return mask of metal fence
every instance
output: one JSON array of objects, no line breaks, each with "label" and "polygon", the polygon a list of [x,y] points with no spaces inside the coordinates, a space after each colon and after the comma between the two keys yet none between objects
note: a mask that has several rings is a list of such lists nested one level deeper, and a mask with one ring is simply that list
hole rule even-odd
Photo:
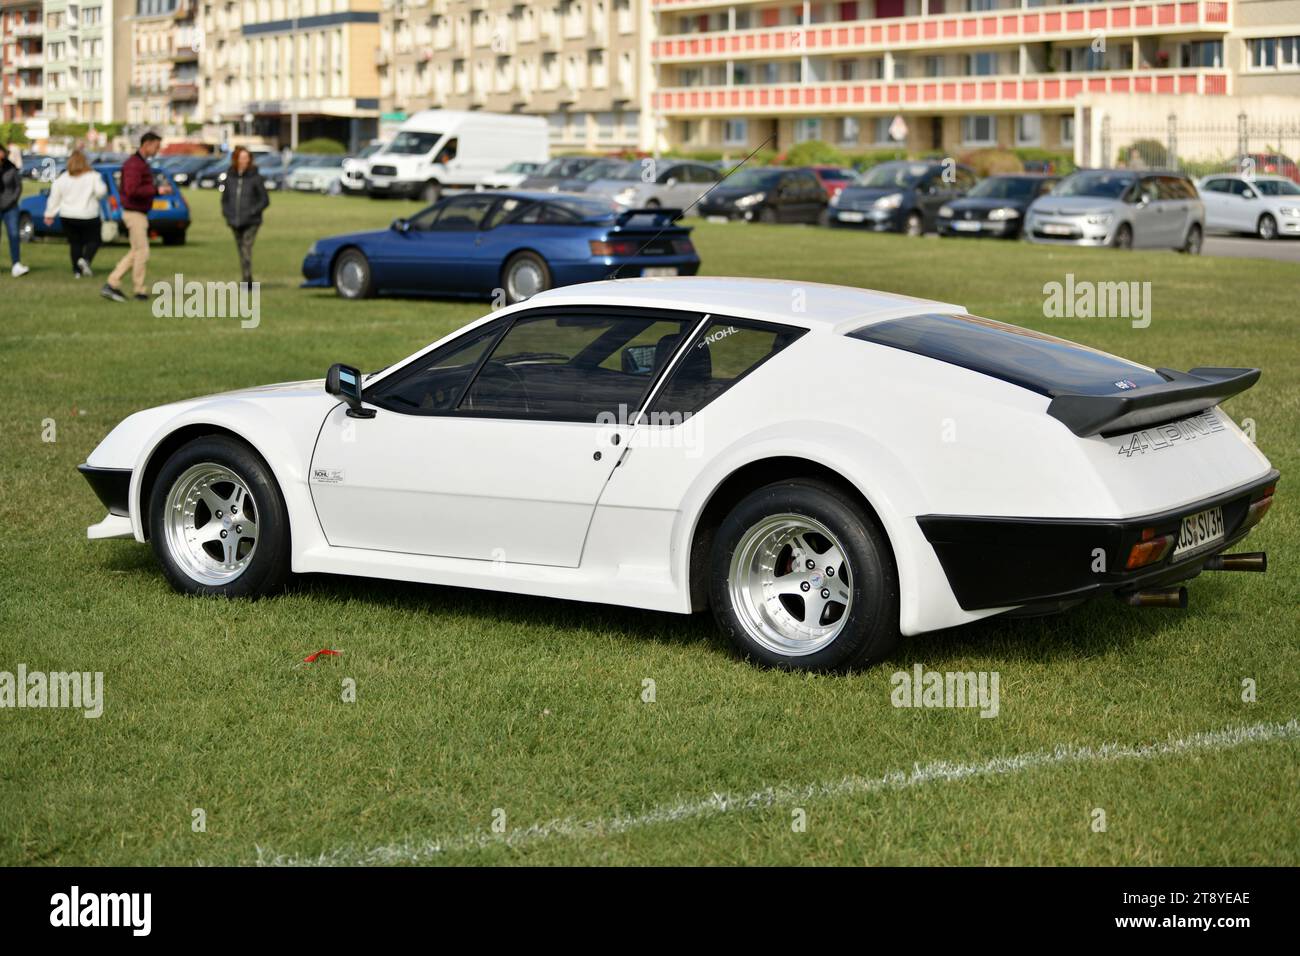
[{"label": "metal fence", "polygon": [[1257,120],[1242,111],[1235,119],[1212,123],[1187,123],[1171,112],[1163,122],[1138,125],[1113,125],[1107,115],[1102,117],[1100,127],[1100,152],[1103,162],[1129,168],[1162,168],[1179,170],[1195,177],[1217,172],[1237,172],[1252,175],[1284,175],[1300,183],[1300,119]]}]

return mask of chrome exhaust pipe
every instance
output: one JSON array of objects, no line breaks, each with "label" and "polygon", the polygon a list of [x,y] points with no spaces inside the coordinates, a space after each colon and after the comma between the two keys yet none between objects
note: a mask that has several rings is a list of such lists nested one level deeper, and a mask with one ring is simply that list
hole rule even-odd
[{"label": "chrome exhaust pipe", "polygon": [[1121,596],[1125,603],[1131,606],[1142,607],[1186,608],[1188,604],[1188,593],[1186,587],[1180,586],[1175,588],[1156,589],[1132,592]]},{"label": "chrome exhaust pipe", "polygon": [[1267,572],[1267,557],[1266,552],[1249,552],[1251,553],[1223,554],[1210,557],[1203,566],[1204,571],[1238,571],[1262,573]]}]

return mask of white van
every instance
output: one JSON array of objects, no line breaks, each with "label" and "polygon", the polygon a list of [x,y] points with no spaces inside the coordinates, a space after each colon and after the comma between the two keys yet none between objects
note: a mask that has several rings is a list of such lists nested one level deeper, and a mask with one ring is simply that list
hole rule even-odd
[{"label": "white van", "polygon": [[401,126],[391,142],[369,158],[365,184],[369,195],[417,197],[427,202],[437,201],[444,187],[476,187],[488,176],[515,161],[545,162],[549,157],[548,125],[542,117],[472,111],[428,110],[414,114]]}]

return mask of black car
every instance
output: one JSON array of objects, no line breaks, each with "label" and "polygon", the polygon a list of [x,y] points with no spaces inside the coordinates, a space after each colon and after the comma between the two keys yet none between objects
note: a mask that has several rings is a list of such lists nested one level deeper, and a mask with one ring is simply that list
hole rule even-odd
[{"label": "black car", "polygon": [[175,183],[179,186],[193,186],[196,177],[202,170],[213,163],[213,157],[209,156],[183,155],[175,155],[162,158],[156,165],[171,175]]},{"label": "black car", "polygon": [[700,215],[774,223],[779,222],[819,223],[824,221],[827,204],[826,192],[813,171],[806,168],[782,168],[767,167],[741,170],[725,178],[702,198],[699,204]]},{"label": "black car", "polygon": [[831,201],[830,222],[831,226],[861,226],[878,231],[893,231],[915,236],[934,229],[939,208],[964,195],[976,184],[977,176],[969,167],[948,162],[923,160],[919,161],[892,161],[875,166],[862,175],[856,184],[846,187]]},{"label": "black car", "polygon": [[1050,192],[1061,177],[1029,174],[1008,174],[988,177],[975,185],[965,196],[942,205],[937,212],[938,232],[940,236],[964,235],[1015,238],[1020,235],[1025,212],[1035,199]]}]

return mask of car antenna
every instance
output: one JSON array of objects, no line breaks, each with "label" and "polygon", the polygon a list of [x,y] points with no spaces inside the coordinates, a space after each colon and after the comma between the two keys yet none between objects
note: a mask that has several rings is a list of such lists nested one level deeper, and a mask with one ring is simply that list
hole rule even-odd
[{"label": "car antenna", "polygon": [[[661,225],[660,229],[638,249],[633,258],[639,257],[641,253],[660,237],[666,229],[673,225],[714,190],[724,183],[730,175],[738,170],[743,166],[759,152],[775,140],[776,134],[774,133],[756,147],[703,193],[687,206],[679,211],[667,224]],[[617,279],[622,268],[622,263],[605,279]]]}]

